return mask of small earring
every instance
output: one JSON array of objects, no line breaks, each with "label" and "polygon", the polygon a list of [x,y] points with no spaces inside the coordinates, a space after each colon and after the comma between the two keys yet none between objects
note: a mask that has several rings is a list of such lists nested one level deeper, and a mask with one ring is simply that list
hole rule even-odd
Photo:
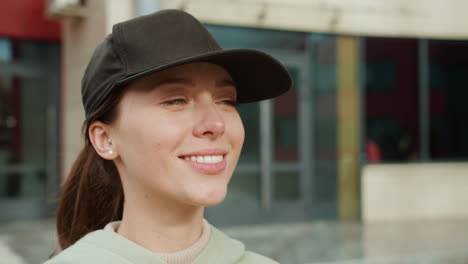
[{"label": "small earring", "polygon": [[112,156],[114,154],[113,150],[109,150],[108,153],[109,156]]},{"label": "small earring", "polygon": [[108,144],[112,144],[112,141],[109,137],[107,140]]}]

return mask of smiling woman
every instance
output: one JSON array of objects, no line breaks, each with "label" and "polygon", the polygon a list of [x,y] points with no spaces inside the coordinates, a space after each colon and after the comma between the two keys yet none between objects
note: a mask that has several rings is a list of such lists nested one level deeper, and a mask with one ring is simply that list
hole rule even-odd
[{"label": "smiling woman", "polygon": [[226,196],[227,187],[237,163],[244,140],[244,129],[235,104],[267,99],[281,94],[290,88],[291,82],[289,75],[283,66],[269,55],[255,50],[223,50],[201,24],[193,17],[182,11],[166,10],[115,25],[112,34],[96,49],[84,75],[82,88],[83,102],[87,118],[84,123],[85,145],[63,187],[57,217],[57,231],[62,252],[46,263],[274,263],[274,261],[246,250],[242,243],[228,237],[204,220],[204,208],[222,202]]},{"label": "smiling woman", "polygon": [[[118,118],[111,125],[97,121],[90,125],[90,138],[101,158],[114,160],[124,186],[126,200],[123,219],[127,219],[125,207],[136,201],[140,205],[147,195],[153,197],[152,206],[161,201],[175,209],[183,205],[185,213],[189,208],[199,210],[204,206],[216,204],[224,200],[227,185],[237,163],[244,137],[243,127],[238,112],[231,102],[235,102],[235,86],[216,86],[220,81],[231,78],[221,66],[205,63],[191,63],[155,73],[148,78],[143,78],[131,84],[121,99]],[[129,220],[136,219],[141,223],[142,219],[157,219],[153,212],[158,212],[157,208],[149,208],[136,213],[140,216],[149,215],[140,219],[134,216],[128,216]],[[113,155],[108,155],[109,149],[113,149]],[[108,138],[112,139],[112,146],[107,142]],[[125,230],[125,220],[120,229]],[[168,82],[164,80],[184,80]]]}]

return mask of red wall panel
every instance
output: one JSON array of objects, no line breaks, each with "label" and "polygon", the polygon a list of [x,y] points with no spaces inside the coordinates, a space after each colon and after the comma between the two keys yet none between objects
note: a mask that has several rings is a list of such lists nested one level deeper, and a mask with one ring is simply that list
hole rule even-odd
[{"label": "red wall panel", "polygon": [[61,40],[61,31],[60,22],[46,18],[45,12],[46,8],[46,0],[0,0],[0,37],[19,39],[40,40]]}]

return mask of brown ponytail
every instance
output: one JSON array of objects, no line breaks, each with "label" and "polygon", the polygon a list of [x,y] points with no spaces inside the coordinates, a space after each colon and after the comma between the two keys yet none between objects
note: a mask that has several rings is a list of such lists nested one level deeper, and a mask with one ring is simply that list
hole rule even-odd
[{"label": "brown ponytail", "polygon": [[61,189],[57,212],[57,228],[58,240],[60,248],[64,249],[70,246],[89,232],[103,228],[107,223],[121,219],[122,215],[124,195],[120,178],[117,170],[113,162],[102,158],[97,154],[89,139],[88,132],[88,128],[94,121],[98,120],[107,123],[111,123],[117,118],[118,110],[118,104],[123,93],[123,88],[122,91],[112,96],[92,115],[86,119],[83,125],[83,133],[85,137],[85,143]]}]

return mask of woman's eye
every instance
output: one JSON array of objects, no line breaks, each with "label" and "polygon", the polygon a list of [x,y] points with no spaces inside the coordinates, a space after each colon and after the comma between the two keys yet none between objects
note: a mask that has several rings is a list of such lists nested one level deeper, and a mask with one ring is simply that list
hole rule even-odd
[{"label": "woman's eye", "polygon": [[163,104],[170,105],[179,105],[187,103],[187,100],[182,98],[176,98],[178,99],[174,99],[163,102]]},{"label": "woman's eye", "polygon": [[237,106],[237,102],[238,101],[229,99],[227,100],[223,100],[222,103],[227,105],[236,107]]}]

